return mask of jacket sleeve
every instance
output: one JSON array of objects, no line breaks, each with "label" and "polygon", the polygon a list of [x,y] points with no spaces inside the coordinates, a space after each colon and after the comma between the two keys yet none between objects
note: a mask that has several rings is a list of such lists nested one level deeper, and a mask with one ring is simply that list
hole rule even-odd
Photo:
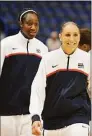
[{"label": "jacket sleeve", "polygon": [[31,116],[33,120],[37,120],[41,119],[41,114],[43,109],[45,98],[45,94],[46,80],[46,75],[45,66],[44,59],[42,59],[40,63],[38,71],[33,81],[31,88],[31,92],[30,103],[29,110],[31,114]]},{"label": "jacket sleeve", "polygon": [[1,39],[1,43],[0,47],[1,45],[0,50],[0,76],[1,74],[3,65],[6,53],[6,51],[4,39],[2,41]]},{"label": "jacket sleeve", "polygon": [[92,96],[91,97],[92,85],[92,72],[91,68],[92,70],[90,60],[90,56],[89,54],[89,58],[87,62],[88,62],[88,91],[87,89],[89,97],[91,98]]}]

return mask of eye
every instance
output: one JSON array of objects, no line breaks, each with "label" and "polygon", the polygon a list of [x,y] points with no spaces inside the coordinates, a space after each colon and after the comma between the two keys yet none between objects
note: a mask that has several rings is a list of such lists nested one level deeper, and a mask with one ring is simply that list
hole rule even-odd
[{"label": "eye", "polygon": [[37,26],[40,24],[36,23],[33,25]]},{"label": "eye", "polygon": [[79,36],[77,35],[79,34],[74,34],[75,37]]},{"label": "eye", "polygon": [[65,34],[66,37],[69,37],[71,35],[69,34]]},{"label": "eye", "polygon": [[27,22],[25,23],[29,26],[33,25],[31,24],[33,23]]},{"label": "eye", "polygon": [[38,23],[28,22],[25,23],[29,26],[35,25],[33,26],[37,27],[39,24]]}]

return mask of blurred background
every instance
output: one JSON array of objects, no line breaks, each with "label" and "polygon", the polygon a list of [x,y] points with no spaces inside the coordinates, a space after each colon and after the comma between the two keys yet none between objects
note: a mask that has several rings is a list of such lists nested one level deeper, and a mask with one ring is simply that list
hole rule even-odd
[{"label": "blurred background", "polygon": [[64,22],[68,21],[72,21],[76,22],[79,26],[81,28],[85,27],[91,29],[91,1],[0,1],[0,25],[1,39],[7,36],[15,34],[19,31],[18,18],[19,13],[20,13],[23,8],[31,8],[37,12],[39,12],[38,13],[40,17],[40,28],[39,32],[37,36],[37,38],[45,43],[46,43],[46,39],[51,35],[49,34],[53,31],[57,31],[59,34],[61,24]]}]

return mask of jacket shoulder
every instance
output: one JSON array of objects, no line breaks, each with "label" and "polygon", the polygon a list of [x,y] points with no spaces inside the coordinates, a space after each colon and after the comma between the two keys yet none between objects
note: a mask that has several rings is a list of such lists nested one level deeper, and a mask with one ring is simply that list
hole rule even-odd
[{"label": "jacket shoulder", "polygon": [[85,56],[85,57],[89,56],[89,53],[80,49],[78,49],[78,52],[80,56]]},{"label": "jacket shoulder", "polygon": [[44,49],[48,51],[48,48],[47,47],[43,42],[36,38],[34,38],[34,40],[37,44],[38,47],[39,45],[39,47]]},{"label": "jacket shoulder", "polygon": [[17,34],[15,35],[9,36],[4,38],[4,39],[1,40],[1,46],[9,46],[11,44],[9,43],[14,43],[15,42],[15,38]]},{"label": "jacket shoulder", "polygon": [[80,49],[78,49],[78,54],[77,55],[79,60],[81,60],[85,62],[86,63],[88,63],[90,60],[90,53],[84,51]]}]

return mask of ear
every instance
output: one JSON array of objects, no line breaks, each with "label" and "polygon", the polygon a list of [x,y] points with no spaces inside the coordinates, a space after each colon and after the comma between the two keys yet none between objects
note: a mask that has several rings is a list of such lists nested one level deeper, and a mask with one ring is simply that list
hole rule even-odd
[{"label": "ear", "polygon": [[59,33],[59,38],[61,42],[62,40],[62,35],[63,34]]},{"label": "ear", "polygon": [[20,21],[19,20],[19,24],[21,28],[23,27],[23,23]]}]

